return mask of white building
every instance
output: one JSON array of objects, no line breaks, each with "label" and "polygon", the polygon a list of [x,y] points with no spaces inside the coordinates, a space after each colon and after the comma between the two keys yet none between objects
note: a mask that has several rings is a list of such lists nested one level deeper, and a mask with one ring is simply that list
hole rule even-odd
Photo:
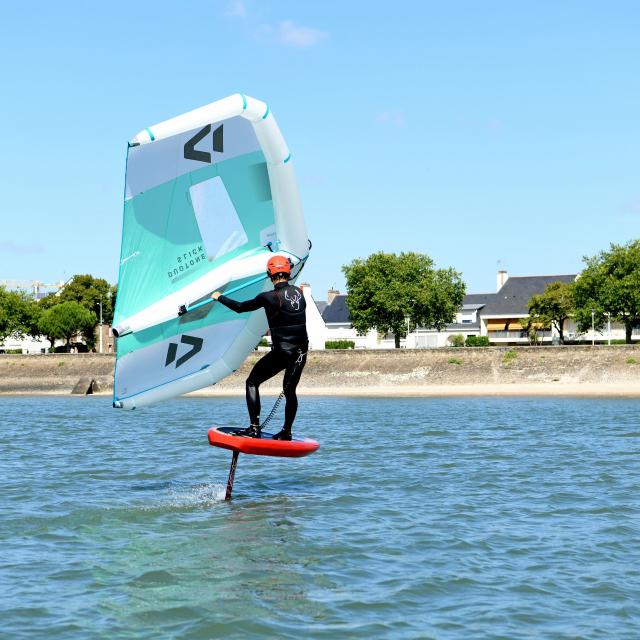
[{"label": "white building", "polygon": [[311,286],[307,283],[303,283],[299,285],[303,292],[306,303],[306,313],[307,331],[309,338],[309,345],[311,350],[320,350],[325,348],[325,341],[327,340],[325,323],[322,317],[321,312],[327,303],[316,303],[313,298]]},{"label": "white building", "polygon": [[358,335],[351,323],[349,312],[346,302],[348,296],[333,289],[328,291],[328,296],[326,304],[323,308],[322,317],[325,327],[325,341],[346,340],[352,340],[355,344],[355,348],[365,348],[372,349],[386,346],[379,340],[377,331],[371,330],[364,336]]},{"label": "white building", "polygon": [[[502,270],[497,272],[497,287],[495,293],[467,294],[454,322],[447,325],[441,332],[434,329],[415,328],[408,317],[409,325],[411,329],[407,338],[401,340],[401,346],[409,348],[434,348],[452,346],[456,335],[465,339],[471,336],[486,336],[493,345],[525,345],[530,343],[530,339],[520,323],[521,318],[529,317],[528,304],[532,296],[542,294],[548,285],[554,282],[573,282],[579,276],[572,274],[509,277],[507,271]],[[354,341],[359,348],[394,348],[393,335],[379,337],[374,330],[365,336],[358,336],[351,325],[347,304],[347,296],[330,289],[326,308],[321,313],[325,323],[327,340],[345,339]],[[605,343],[611,340],[623,340],[625,336],[624,326],[618,323],[612,323],[599,331],[579,333],[574,320],[568,319],[563,328],[565,342]],[[551,344],[559,342],[559,333],[553,328],[538,331],[538,343]],[[632,335],[634,340],[640,340],[640,328],[636,328]]]}]

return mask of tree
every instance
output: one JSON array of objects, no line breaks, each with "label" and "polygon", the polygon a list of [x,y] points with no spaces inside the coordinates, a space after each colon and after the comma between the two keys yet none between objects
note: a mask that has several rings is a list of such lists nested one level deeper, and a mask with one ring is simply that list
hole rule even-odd
[{"label": "tree", "polygon": [[71,280],[61,291],[57,298],[58,302],[74,301],[80,303],[88,310],[94,313],[96,317],[96,321],[90,331],[85,334],[88,346],[93,346],[95,342],[95,329],[100,317],[100,307],[102,303],[102,319],[105,324],[112,324],[115,299],[115,287],[110,285],[107,281],[101,278],[95,278],[88,274],[80,274],[74,276]]},{"label": "tree", "polygon": [[625,327],[626,342],[631,344],[632,329],[640,324],[640,240],[633,240],[624,245],[611,244],[609,251],[602,251],[595,256],[582,258],[586,266],[574,284],[574,297],[578,327],[582,332],[591,329],[593,315],[593,323],[596,329],[601,329],[605,323],[607,314],[611,314],[611,319],[622,323]]},{"label": "tree", "polygon": [[528,304],[530,319],[529,327],[534,330],[542,326],[553,325],[558,333],[560,342],[564,345],[564,323],[574,311],[573,292],[573,283],[557,281],[549,283],[542,294],[532,296]]},{"label": "tree", "polygon": [[36,308],[34,315],[34,327],[31,333],[35,336],[44,335],[51,345],[52,350],[57,336],[48,334],[42,329],[45,327],[50,328],[56,325],[49,322],[41,323],[41,318],[44,312],[55,306],[60,304],[60,299],[56,294],[50,293],[37,301]]},{"label": "tree", "polygon": [[14,335],[20,337],[29,332],[29,326],[31,315],[31,308],[28,295],[24,292],[8,291],[0,286],[0,343],[9,336]]},{"label": "tree", "polygon": [[58,300],[63,302],[68,301],[77,301],[98,316],[99,314],[100,303],[102,300],[102,310],[103,322],[107,324],[111,324],[113,319],[113,303],[115,300],[115,287],[111,285],[105,280],[101,278],[95,278],[88,274],[82,275],[75,275],[71,280],[61,291]]},{"label": "tree", "polygon": [[530,345],[534,346],[541,345],[542,339],[538,332],[541,330],[546,330],[550,328],[550,322],[548,319],[529,315],[519,319],[519,323],[526,334],[529,341]]},{"label": "tree", "polygon": [[67,301],[51,307],[43,311],[40,316],[38,323],[38,327],[41,333],[46,336],[51,343],[53,349],[55,339],[60,338],[65,340],[67,347],[74,335],[81,333],[86,337],[88,332],[92,332],[96,322],[96,315],[79,303],[74,301]]},{"label": "tree", "polygon": [[429,256],[412,252],[397,254],[378,252],[365,259],[356,259],[342,268],[346,278],[348,295],[347,301],[353,327],[361,335],[374,328],[383,333],[393,332],[395,337],[395,347],[399,349],[401,337],[407,334],[407,318],[415,326],[440,329],[453,320],[462,303],[465,292],[465,285],[459,273],[452,269],[435,269],[433,261]]}]

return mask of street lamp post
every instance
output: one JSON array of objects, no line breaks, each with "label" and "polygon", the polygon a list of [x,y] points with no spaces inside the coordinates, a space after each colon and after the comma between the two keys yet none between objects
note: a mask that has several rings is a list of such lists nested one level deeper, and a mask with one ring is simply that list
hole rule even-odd
[{"label": "street lamp post", "polygon": [[407,329],[405,343],[405,348],[408,348],[408,341],[410,329],[410,316],[405,316],[405,317],[407,324]]},{"label": "street lamp post", "polygon": [[100,327],[99,344],[99,352],[102,353],[103,351],[103,321],[102,296],[100,296],[100,301],[99,305],[100,311],[100,319],[99,323]]},{"label": "street lamp post", "polygon": [[610,312],[606,312],[607,318],[608,342],[609,347],[611,344],[611,322],[610,318],[611,316]]},{"label": "street lamp post", "polygon": [[596,345],[595,344],[595,330],[594,326],[595,309],[591,309],[592,325],[592,346]]}]

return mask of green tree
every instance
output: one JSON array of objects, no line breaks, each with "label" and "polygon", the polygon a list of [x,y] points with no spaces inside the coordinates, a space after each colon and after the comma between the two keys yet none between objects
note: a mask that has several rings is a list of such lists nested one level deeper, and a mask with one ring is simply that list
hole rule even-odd
[{"label": "green tree", "polygon": [[111,285],[105,280],[101,278],[95,278],[88,274],[83,274],[79,275],[75,275],[67,285],[61,290],[58,300],[63,302],[68,301],[74,301],[78,302],[94,313],[99,316],[100,301],[102,301],[102,310],[103,322],[106,324],[111,324],[113,320],[113,304],[115,300],[115,287]]},{"label": "green tree", "polygon": [[593,311],[594,327],[600,330],[606,322],[607,314],[611,314],[611,319],[621,323],[625,326],[625,335],[626,343],[631,343],[632,329],[640,324],[640,240],[635,240],[623,245],[610,244],[610,249],[593,256],[582,259],[586,266],[576,281],[574,287],[575,314],[578,326],[581,331],[587,331],[591,328]]},{"label": "green tree", "polygon": [[542,344],[542,338],[538,332],[544,330],[548,330],[551,328],[551,324],[548,319],[530,315],[519,319],[519,323],[526,334],[529,341],[530,345],[535,346]]},{"label": "green tree", "polygon": [[102,319],[105,324],[112,324],[116,288],[101,278],[95,278],[88,274],[77,274],[71,280],[61,291],[57,298],[58,302],[74,301],[80,303],[88,310],[94,313],[96,317],[96,321],[91,331],[86,332],[86,342],[91,348],[95,343],[96,327],[100,318],[100,308],[102,304]]},{"label": "green tree", "polygon": [[53,349],[56,336],[48,334],[43,330],[44,326],[50,328],[56,326],[46,321],[44,325],[40,320],[45,311],[55,306],[60,304],[60,299],[55,293],[50,293],[37,301],[33,325],[32,335],[44,335],[51,345],[51,349]]},{"label": "green tree", "polygon": [[429,256],[412,252],[397,254],[378,252],[365,259],[356,259],[342,268],[346,278],[348,297],[348,306],[353,326],[360,335],[373,328],[383,333],[394,332],[396,349],[400,347],[400,338],[407,333],[407,317],[412,325],[441,330],[447,323],[452,322],[462,303],[465,292],[465,285],[459,273],[452,269],[435,269],[433,261]]},{"label": "green tree", "polygon": [[12,335],[19,337],[23,336],[29,332],[30,321],[31,317],[31,309],[29,297],[25,292],[8,291],[4,288],[0,286],[0,342]]},{"label": "green tree", "polygon": [[88,333],[93,331],[96,323],[96,315],[76,301],[66,301],[42,311],[38,321],[38,326],[41,334],[46,336],[53,348],[55,339],[60,338],[65,340],[67,347],[75,334],[82,333],[86,337]]},{"label": "green tree", "polygon": [[558,333],[560,342],[564,345],[564,322],[574,313],[573,288],[573,283],[557,281],[549,283],[542,294],[532,296],[528,303],[530,318],[528,325],[529,329],[534,331],[541,326],[553,325]]}]

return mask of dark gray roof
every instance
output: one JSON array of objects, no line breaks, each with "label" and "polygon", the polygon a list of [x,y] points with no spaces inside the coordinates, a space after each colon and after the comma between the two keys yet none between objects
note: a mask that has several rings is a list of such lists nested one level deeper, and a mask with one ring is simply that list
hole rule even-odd
[{"label": "dark gray roof", "polygon": [[335,296],[330,304],[328,304],[322,313],[322,317],[325,323],[350,323],[350,318],[349,311],[346,303],[347,299],[347,294],[340,294]]},{"label": "dark gray roof", "polygon": [[466,294],[463,300],[463,306],[470,305],[485,305],[494,300],[496,295],[495,293],[481,293],[479,294]]},{"label": "dark gray roof", "polygon": [[327,302],[325,301],[314,301],[319,312],[321,316],[327,306]]},{"label": "dark gray roof", "polygon": [[489,294],[492,299],[487,301],[486,305],[479,313],[484,317],[495,315],[510,315],[514,317],[528,315],[527,304],[532,296],[543,293],[547,285],[557,281],[569,283],[575,280],[576,274],[568,275],[533,276],[515,277],[509,277],[500,290],[495,294]]}]

